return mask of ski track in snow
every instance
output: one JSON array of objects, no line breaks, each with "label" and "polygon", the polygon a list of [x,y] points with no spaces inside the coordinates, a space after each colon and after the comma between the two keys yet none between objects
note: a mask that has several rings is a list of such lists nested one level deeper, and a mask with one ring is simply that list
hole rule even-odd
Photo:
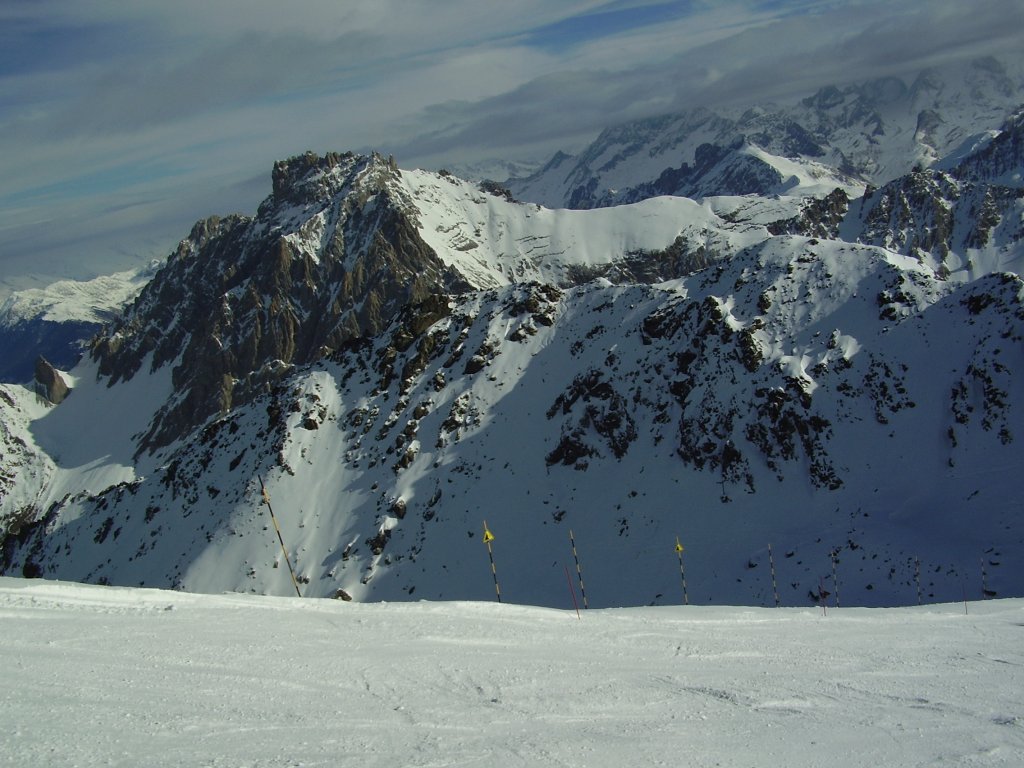
[{"label": "ski track in snow", "polygon": [[764,609],[720,607],[661,607],[573,611],[475,602],[372,604],[235,595],[211,596],[0,578],[0,652],[6,679],[0,697],[0,766],[623,766],[627,765],[843,767],[848,766],[1020,766],[1024,760],[1023,652],[1024,599],[957,604],[901,609]]}]

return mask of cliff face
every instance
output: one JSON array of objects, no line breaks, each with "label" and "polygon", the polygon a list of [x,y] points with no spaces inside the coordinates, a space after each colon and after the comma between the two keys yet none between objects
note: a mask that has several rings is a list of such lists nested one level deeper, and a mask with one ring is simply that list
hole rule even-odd
[{"label": "cliff face", "polygon": [[44,397],[51,403],[55,405],[59,404],[70,394],[70,389],[61,375],[50,362],[40,356],[36,362],[34,372],[34,381],[37,393]]},{"label": "cliff face", "polygon": [[399,171],[378,155],[327,154],[324,158],[309,154],[274,164],[273,193],[260,207],[255,217],[214,217],[198,223],[124,316],[93,342],[92,355],[111,384],[131,378],[145,363],[152,371],[171,364],[176,398],[159,413],[142,444],[150,449],[167,444],[212,416],[245,402],[269,387],[294,366],[306,364],[328,355],[354,339],[378,334],[403,307],[439,293],[456,293],[468,287],[459,276],[445,267],[420,237],[410,211],[392,187]]}]

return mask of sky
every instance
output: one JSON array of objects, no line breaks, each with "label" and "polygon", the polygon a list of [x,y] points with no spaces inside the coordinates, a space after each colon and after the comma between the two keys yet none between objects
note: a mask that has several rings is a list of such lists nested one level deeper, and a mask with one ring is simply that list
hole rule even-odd
[{"label": "sky", "polygon": [[467,0],[376,0],[372,3],[307,0],[285,4],[272,0],[180,0],[176,2],[101,0],[3,0],[0,4],[0,299],[15,288],[37,287],[60,277],[90,278],[165,256],[200,217],[252,211],[269,192],[272,162],[306,151],[377,151],[395,156],[400,166],[435,168],[496,158],[542,162],[557,150],[578,151],[608,125],[690,107],[793,98],[825,85],[889,74],[912,73],[933,63],[1024,49],[1024,8],[1018,0],[647,0],[507,0],[499,4]]}]

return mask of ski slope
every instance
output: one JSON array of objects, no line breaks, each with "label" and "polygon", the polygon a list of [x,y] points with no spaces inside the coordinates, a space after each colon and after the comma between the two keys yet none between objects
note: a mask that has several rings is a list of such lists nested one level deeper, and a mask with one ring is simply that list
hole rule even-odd
[{"label": "ski slope", "polygon": [[573,611],[566,584],[566,610],[482,602],[357,603],[244,595],[216,596],[0,578],[0,661],[6,677],[0,693],[0,765],[21,766],[477,766],[767,766],[848,768],[854,766],[1018,766],[1024,763],[1023,653],[1024,599],[892,609],[775,609],[684,606]]}]

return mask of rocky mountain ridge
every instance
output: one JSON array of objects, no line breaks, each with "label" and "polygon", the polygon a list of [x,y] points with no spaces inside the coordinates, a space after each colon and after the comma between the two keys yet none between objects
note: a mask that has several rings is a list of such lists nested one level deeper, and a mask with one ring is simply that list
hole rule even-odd
[{"label": "rocky mountain ridge", "polygon": [[[1024,518],[1013,472],[1024,456],[1016,426],[1024,392],[1024,202],[1020,190],[1019,119],[1013,117],[963,150],[863,193],[850,184],[819,195],[661,196],[607,208],[552,210],[446,174],[401,170],[381,155],[307,154],[274,164],[271,193],[255,214],[200,221],[130,306],[93,341],[88,358],[69,376],[72,393],[55,408],[13,385],[0,388],[5,472],[0,478],[3,573],[206,591],[292,592],[259,490],[267,484],[305,595],[359,599],[488,599],[494,586],[479,544],[484,519],[508,558],[503,592],[515,601],[561,605],[566,532],[571,526],[592,567],[587,580],[596,605],[673,602],[674,537],[682,536],[700,601],[772,604],[767,545],[777,553],[785,602],[798,605],[842,589],[847,605],[911,603],[917,582],[928,599],[958,599],[981,562],[986,591],[1024,595],[1019,558],[1024,556]],[[847,92],[816,95],[837,125],[859,125]],[[766,150],[747,143],[731,151],[771,166]],[[908,98],[895,84],[876,84],[875,100]],[[784,136],[811,152],[798,130],[784,123]]]}]

